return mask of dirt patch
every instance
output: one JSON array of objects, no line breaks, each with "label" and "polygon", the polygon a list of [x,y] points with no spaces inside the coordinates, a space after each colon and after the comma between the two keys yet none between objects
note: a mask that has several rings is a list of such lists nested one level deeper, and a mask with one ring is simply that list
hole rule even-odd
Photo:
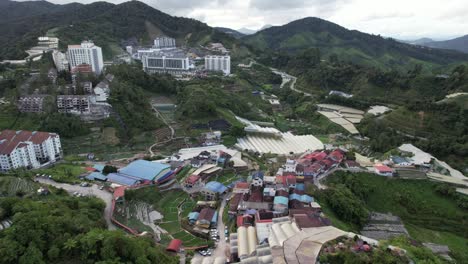
[{"label": "dirt patch", "polygon": [[108,127],[104,128],[101,136],[101,140],[105,143],[103,144],[112,145],[116,145],[120,143],[120,140],[117,135],[117,131],[115,128],[111,127]]},{"label": "dirt patch", "polygon": [[387,214],[372,212],[370,216],[369,223],[365,226],[361,232],[361,234],[367,237],[379,240],[386,240],[392,237],[403,235],[408,236],[409,234],[400,218],[391,214]]}]

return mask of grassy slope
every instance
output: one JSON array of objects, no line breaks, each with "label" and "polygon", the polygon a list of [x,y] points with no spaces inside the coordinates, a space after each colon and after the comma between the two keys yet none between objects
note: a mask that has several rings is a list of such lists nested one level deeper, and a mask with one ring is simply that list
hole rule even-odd
[{"label": "grassy slope", "polygon": [[[366,184],[373,190],[366,201],[367,206],[369,210],[381,212],[385,213],[389,212],[402,218],[412,237],[423,242],[430,242],[447,244],[453,252],[464,259],[468,259],[468,252],[463,250],[468,244],[467,222],[468,212],[457,207],[454,201],[436,194],[433,189],[434,183],[428,181],[418,180],[413,180],[391,179],[370,174],[359,174],[362,184]],[[410,198],[406,203],[397,201],[396,196],[406,196]],[[328,179],[332,181],[336,180],[337,175],[336,174]]]}]

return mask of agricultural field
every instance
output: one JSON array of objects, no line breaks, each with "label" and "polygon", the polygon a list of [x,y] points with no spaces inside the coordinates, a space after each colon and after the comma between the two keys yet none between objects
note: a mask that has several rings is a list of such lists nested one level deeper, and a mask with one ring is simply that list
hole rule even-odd
[{"label": "agricultural field", "polygon": [[448,196],[444,196],[436,192],[436,188],[441,184],[425,180],[401,179],[395,179],[378,176],[373,174],[363,173],[348,174],[346,173],[336,173],[327,179],[327,185],[332,186],[335,184],[344,184],[358,197],[365,197],[364,201],[366,208],[370,211],[389,213],[400,217],[407,228],[411,237],[422,242],[442,243],[448,245],[457,259],[468,259],[467,251],[462,249],[468,245],[468,211],[457,206],[457,201]]},{"label": "agricultural field", "polygon": [[4,176],[0,177],[0,197],[11,196],[21,196],[35,193],[35,192],[39,186],[39,185],[30,180],[16,177],[7,176]]},{"label": "agricultural field", "polygon": [[152,205],[154,209],[162,214],[164,218],[159,222],[160,227],[166,230],[172,237],[180,239],[184,242],[184,246],[191,246],[206,245],[207,241],[192,235],[181,228],[179,217],[179,205],[181,213],[180,217],[181,219],[185,218],[194,206],[196,202],[190,199],[187,193],[180,190],[172,190],[165,192],[160,192],[154,187],[148,187],[135,190],[127,190],[125,196],[127,202],[142,201]]}]

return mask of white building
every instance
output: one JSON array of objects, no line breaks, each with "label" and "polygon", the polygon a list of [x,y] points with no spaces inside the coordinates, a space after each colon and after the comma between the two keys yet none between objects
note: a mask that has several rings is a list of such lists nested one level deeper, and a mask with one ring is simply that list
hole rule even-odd
[{"label": "white building", "polygon": [[284,171],[287,172],[296,172],[297,163],[296,161],[291,159],[287,159],[286,164],[285,162],[285,167]]},{"label": "white building", "polygon": [[172,49],[176,48],[176,42],[174,38],[167,37],[163,36],[165,37],[157,37],[154,41],[154,48],[157,49]]},{"label": "white building", "polygon": [[108,86],[98,84],[94,89],[95,99],[95,101],[99,103],[102,102],[107,102],[108,98],[109,98],[110,90],[108,87]]},{"label": "white building", "polygon": [[29,169],[41,167],[42,164],[55,161],[62,158],[62,152],[60,138],[58,134],[45,132],[4,130],[0,132],[0,171],[8,171],[12,169],[23,168],[27,168]]},{"label": "white building", "polygon": [[231,60],[230,56],[223,56],[209,55],[205,57],[205,69],[209,71],[222,71],[225,75],[229,75],[231,71]]},{"label": "white building", "polygon": [[63,71],[69,71],[69,63],[65,54],[59,51],[55,50],[52,53],[52,57],[56,68],[58,72]]},{"label": "white building", "polygon": [[38,37],[38,42],[37,46],[42,48],[49,49],[58,49],[59,41],[59,39],[55,37],[49,37],[41,36],[43,37]]},{"label": "white building", "polygon": [[153,54],[148,54],[142,55],[143,70],[148,73],[168,73],[176,75],[178,74],[182,74],[190,70],[190,64],[188,56],[174,55],[164,55],[156,53],[151,53]]},{"label": "white building", "polygon": [[67,55],[68,59],[71,69],[83,64],[90,65],[94,73],[98,75],[101,73],[104,66],[102,53],[102,49],[94,44],[93,42],[89,41],[84,41],[79,45],[69,45],[68,48]]}]

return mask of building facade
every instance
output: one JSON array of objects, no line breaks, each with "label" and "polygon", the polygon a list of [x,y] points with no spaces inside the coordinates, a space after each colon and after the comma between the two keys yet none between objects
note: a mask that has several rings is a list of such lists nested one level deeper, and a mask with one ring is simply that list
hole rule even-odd
[{"label": "building facade", "polygon": [[163,36],[165,37],[158,37],[154,39],[154,48],[157,49],[171,49],[176,48],[176,42],[174,38],[167,37]]},{"label": "building facade", "polygon": [[84,41],[79,45],[69,45],[68,48],[67,55],[70,66],[72,70],[76,67],[83,64],[90,65],[94,73],[98,75],[102,72],[104,66],[102,53],[102,49],[94,44],[93,42],[89,41]]},{"label": "building facade", "polygon": [[25,113],[41,113],[45,110],[43,110],[44,100],[47,96],[48,95],[31,95],[27,96],[23,96],[18,99],[18,105],[17,103],[18,109],[19,111]]},{"label": "building facade", "polygon": [[58,72],[65,71],[69,71],[69,63],[65,54],[59,51],[55,50],[52,53],[52,57],[56,68]]},{"label": "building facade", "polygon": [[62,149],[59,135],[54,133],[31,131],[23,131],[5,130],[0,132],[0,171],[5,172],[13,169],[22,168],[32,169],[41,167],[42,164],[54,162],[62,158]]},{"label": "building facade", "polygon": [[90,111],[90,107],[89,96],[83,95],[60,95],[58,96],[57,97],[57,106],[58,112],[63,113],[82,114],[91,112]]},{"label": "building facade", "polygon": [[209,71],[220,71],[224,73],[225,75],[229,75],[231,71],[231,60],[230,56],[222,56],[210,55],[205,57],[205,69]]},{"label": "building facade", "polygon": [[146,54],[142,56],[143,70],[148,73],[168,73],[176,75],[179,74],[183,74],[189,71],[190,67],[189,58],[185,56],[168,56],[157,54]]},{"label": "building facade", "polygon": [[59,39],[55,37],[49,37],[41,36],[43,37],[38,37],[38,42],[37,46],[42,48],[49,49],[58,49],[59,41]]}]

